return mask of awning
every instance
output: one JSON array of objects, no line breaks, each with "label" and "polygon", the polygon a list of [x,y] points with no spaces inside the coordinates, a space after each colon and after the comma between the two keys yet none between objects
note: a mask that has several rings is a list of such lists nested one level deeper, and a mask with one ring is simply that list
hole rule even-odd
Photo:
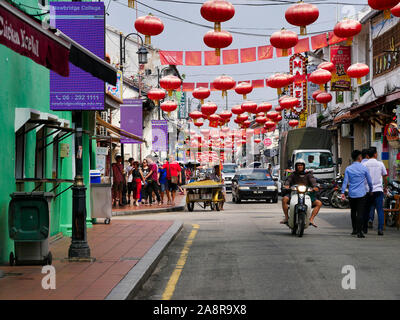
[{"label": "awning", "polygon": [[31,59],[37,63],[65,77],[69,76],[69,62],[98,78],[113,85],[116,85],[117,77],[117,69],[100,58],[57,29],[47,29],[42,27],[41,23],[3,0],[0,0],[0,43],[18,53]]},{"label": "awning", "polygon": [[370,102],[365,104],[353,106],[350,110],[350,112],[352,115],[361,113],[384,104],[392,102],[400,99],[400,91],[397,91],[378,98],[373,101]]},{"label": "awning", "polygon": [[360,115],[356,114],[351,114],[351,112],[349,111],[339,115],[338,115],[333,119],[333,123],[336,124],[340,123],[344,121],[349,121],[354,119],[358,117]]},{"label": "awning", "polygon": [[96,122],[100,125],[105,127],[111,131],[112,131],[118,134],[119,135],[135,140],[142,142],[146,142],[143,138],[126,131],[122,129],[112,125],[109,123],[105,121],[97,114],[96,118]]}]

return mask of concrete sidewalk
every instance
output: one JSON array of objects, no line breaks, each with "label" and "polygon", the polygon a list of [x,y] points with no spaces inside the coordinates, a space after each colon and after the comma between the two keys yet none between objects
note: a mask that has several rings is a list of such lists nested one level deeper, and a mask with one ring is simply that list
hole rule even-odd
[{"label": "concrete sidewalk", "polygon": [[0,266],[5,276],[0,279],[0,299],[23,300],[27,299],[44,300],[56,299],[71,300],[75,299],[84,300],[93,300],[112,299],[123,300],[134,295],[152,272],[160,259],[163,252],[182,228],[182,222],[162,221],[115,220],[109,225],[99,224],[88,230],[88,240],[92,255],[96,260],[92,262],[70,262],[66,260],[71,239],[65,237],[51,244],[51,251],[53,255],[53,265],[56,271],[56,290],[44,290],[41,284],[44,276],[41,272],[43,266]]},{"label": "concrete sidewalk", "polygon": [[186,195],[182,195],[178,193],[175,199],[175,206],[169,205],[165,203],[163,205],[159,205],[155,202],[152,206],[146,205],[135,206],[131,204],[126,206],[113,208],[112,212],[112,216],[121,216],[128,215],[145,214],[160,213],[164,212],[183,211],[185,208],[186,200]]}]

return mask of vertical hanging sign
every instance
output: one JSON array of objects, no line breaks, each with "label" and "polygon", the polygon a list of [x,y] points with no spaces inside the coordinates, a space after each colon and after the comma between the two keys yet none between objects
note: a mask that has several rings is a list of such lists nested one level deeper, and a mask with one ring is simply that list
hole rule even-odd
[{"label": "vertical hanging sign", "polygon": [[[124,99],[124,104],[120,106],[120,128],[123,130],[141,137],[143,136],[143,132],[142,109],[142,99]],[[121,143],[128,144],[133,144],[142,143],[142,142],[128,138],[121,138]]]},{"label": "vertical hanging sign", "polygon": [[168,152],[168,124],[167,120],[152,120],[152,151],[157,152],[164,152],[162,151]]},{"label": "vertical hanging sign", "polygon": [[[50,2],[50,14],[51,24],[84,47],[102,59],[104,59],[105,47],[105,40],[104,36],[105,24],[104,2]],[[103,81],[93,76],[89,73],[70,63],[69,64],[70,72],[69,77],[65,78],[50,70],[50,110],[104,110],[105,85]]]},{"label": "vertical hanging sign", "polygon": [[307,67],[307,58],[300,54],[296,54],[291,57],[289,61],[290,65],[290,73],[295,76],[294,83],[290,87],[290,94],[299,100],[300,102],[298,106],[294,108],[295,112],[299,114],[307,111],[307,83],[306,79]]}]

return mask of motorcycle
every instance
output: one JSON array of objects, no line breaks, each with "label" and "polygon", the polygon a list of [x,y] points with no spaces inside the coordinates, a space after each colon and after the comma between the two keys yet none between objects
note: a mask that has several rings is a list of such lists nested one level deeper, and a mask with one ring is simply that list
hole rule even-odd
[{"label": "motorcycle", "polygon": [[292,235],[297,235],[298,237],[302,237],[305,229],[309,226],[309,219],[311,215],[312,204],[310,196],[306,193],[314,190],[312,188],[308,188],[304,185],[295,185],[291,187],[291,194],[289,212],[289,216],[288,225],[291,230]]},{"label": "motorcycle", "polygon": [[341,209],[347,209],[350,207],[348,193],[348,188],[346,188],[345,193],[345,199],[344,201],[341,197],[341,190],[343,182],[343,180],[341,176],[340,178],[336,179],[336,184],[333,189],[334,190],[331,196],[331,202],[333,207]]},{"label": "motorcycle", "polygon": [[324,206],[330,206],[332,205],[331,201],[332,195],[334,191],[334,188],[336,185],[335,181],[329,180],[324,180],[320,179],[322,180],[317,180],[318,186],[319,184],[320,194],[320,199]]},{"label": "motorcycle", "polygon": [[[384,208],[389,209],[394,209],[396,204],[396,200],[394,198],[395,195],[400,195],[400,182],[396,181],[391,181],[388,183],[387,194],[385,195],[384,204]],[[390,227],[394,227],[396,224],[396,220],[397,216],[390,212],[386,215],[386,225]]]}]

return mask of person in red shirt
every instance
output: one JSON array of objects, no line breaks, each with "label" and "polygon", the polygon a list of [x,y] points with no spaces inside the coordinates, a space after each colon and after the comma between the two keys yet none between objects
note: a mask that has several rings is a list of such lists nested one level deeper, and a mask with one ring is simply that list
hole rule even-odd
[{"label": "person in red shirt", "polygon": [[170,204],[175,205],[175,199],[176,191],[178,187],[178,184],[182,182],[181,175],[181,168],[179,164],[175,159],[173,155],[169,155],[169,161],[168,161],[163,165],[163,169],[167,169],[167,176],[168,186],[167,190],[171,193],[172,197],[172,203],[167,203]]}]

